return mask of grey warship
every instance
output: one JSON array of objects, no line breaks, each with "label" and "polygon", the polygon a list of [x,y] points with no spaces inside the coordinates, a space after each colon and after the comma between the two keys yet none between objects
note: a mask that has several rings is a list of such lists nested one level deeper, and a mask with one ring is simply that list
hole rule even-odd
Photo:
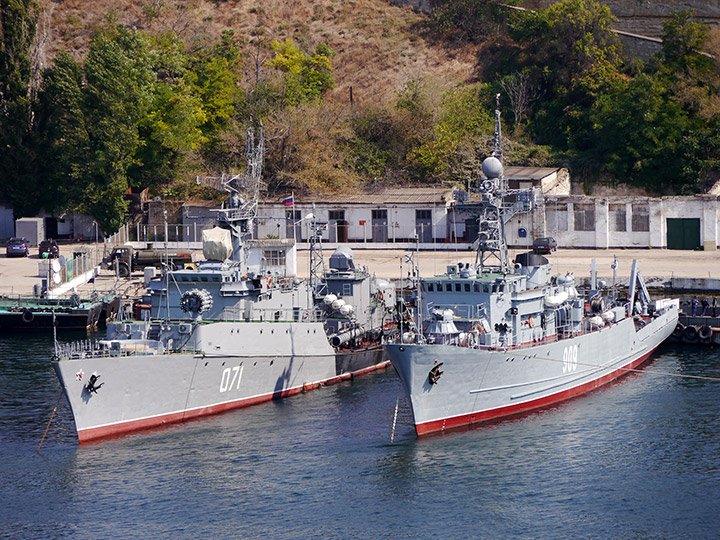
[{"label": "grey warship", "polygon": [[472,207],[479,221],[475,261],[448,266],[445,274],[419,279],[416,318],[406,321],[406,330],[385,347],[408,395],[417,435],[435,433],[522,413],[576,397],[611,382],[642,364],[676,327],[679,308],[678,299],[651,300],[638,269],[637,261],[633,261],[628,294],[619,299],[617,292],[597,280],[593,270],[589,292],[579,292],[573,274],[553,276],[548,258],[532,251],[518,255],[511,264],[503,230],[513,215],[530,210],[535,201],[532,190],[509,190],[503,175],[499,106],[495,112],[495,138],[493,154],[483,162],[484,179],[477,187],[482,199]]},{"label": "grey warship", "polygon": [[[108,325],[106,338],[96,343],[56,344],[53,366],[72,410],[80,442],[186,420],[285,397],[358,375],[388,365],[380,340],[393,323],[394,291],[390,283],[374,279],[365,268],[355,268],[351,250],[339,250],[330,257],[330,268],[325,272],[320,249],[315,278],[308,281],[293,279],[280,272],[271,273],[249,263],[251,245],[247,240],[256,211],[262,155],[262,130],[256,142],[253,129],[248,130],[248,173],[221,180],[222,186],[232,194],[218,213],[219,227],[205,232],[204,243],[205,261],[195,269],[167,271],[149,283],[150,310],[140,321],[125,319]],[[240,193],[251,195],[243,200]]]}]

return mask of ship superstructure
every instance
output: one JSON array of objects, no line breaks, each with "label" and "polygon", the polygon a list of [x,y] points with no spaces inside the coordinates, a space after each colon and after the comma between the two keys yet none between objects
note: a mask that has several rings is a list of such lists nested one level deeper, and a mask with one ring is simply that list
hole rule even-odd
[{"label": "ship superstructure", "polygon": [[597,281],[593,272],[590,291],[578,291],[573,274],[553,275],[548,258],[532,251],[518,255],[510,262],[503,229],[513,216],[532,209],[536,197],[532,190],[509,190],[503,177],[500,111],[496,110],[495,150],[483,163],[484,180],[476,185],[481,200],[465,206],[474,211],[479,223],[475,260],[448,266],[444,274],[419,280],[417,321],[413,328],[385,346],[409,397],[417,433],[422,435],[523,412],[574,397],[611,381],[644,362],[656,347],[671,334],[677,322],[679,305],[678,300],[651,300],[638,269],[637,261],[633,261],[628,298],[618,298],[616,291]]}]

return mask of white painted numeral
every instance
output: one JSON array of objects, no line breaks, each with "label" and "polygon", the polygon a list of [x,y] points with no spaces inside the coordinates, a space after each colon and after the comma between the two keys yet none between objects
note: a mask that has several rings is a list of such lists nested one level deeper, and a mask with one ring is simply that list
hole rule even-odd
[{"label": "white painted numeral", "polygon": [[232,389],[239,389],[242,376],[243,368],[243,364],[231,368],[227,368],[223,370],[220,386],[220,392],[222,393]]},{"label": "white painted numeral", "polygon": [[563,355],[563,373],[570,373],[576,371],[578,362],[578,345],[574,345],[565,348]]}]

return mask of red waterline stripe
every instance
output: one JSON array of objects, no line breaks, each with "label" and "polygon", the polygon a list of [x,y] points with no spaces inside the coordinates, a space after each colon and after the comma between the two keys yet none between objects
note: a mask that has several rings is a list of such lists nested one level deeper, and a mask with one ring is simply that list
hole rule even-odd
[{"label": "red waterline stripe", "polygon": [[589,392],[607,384],[628,373],[628,369],[632,369],[643,363],[655,350],[654,349],[623,367],[582,385],[538,399],[513,405],[436,420],[416,425],[416,431],[418,436],[429,434],[500,418],[520,414],[528,411],[553,405]]},{"label": "red waterline stripe", "polygon": [[268,401],[288,397],[303,392],[316,389],[322,385],[328,385],[336,383],[383,368],[389,365],[390,361],[385,361],[378,364],[350,373],[345,374],[315,383],[308,383],[296,388],[233,401],[206,407],[147,418],[112,424],[93,428],[78,430],[78,438],[81,443],[96,439],[113,436],[125,433],[167,425],[205,416],[209,416],[231,410],[250,406]]}]

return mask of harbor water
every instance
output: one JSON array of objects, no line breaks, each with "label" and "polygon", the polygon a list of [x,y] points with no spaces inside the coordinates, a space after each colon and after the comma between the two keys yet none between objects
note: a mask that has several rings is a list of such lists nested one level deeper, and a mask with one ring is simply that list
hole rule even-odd
[{"label": "harbor water", "polygon": [[[525,416],[424,439],[416,439],[404,395],[392,368],[302,395],[183,424],[78,446],[71,413],[50,366],[51,337],[3,336],[0,347],[0,539],[106,539],[139,538],[166,539],[274,539],[579,538],[615,539],[718,538],[720,523],[720,382],[695,376],[720,379],[720,359],[716,349],[665,344],[645,369],[584,397]],[[59,404],[40,452],[36,452],[55,405]],[[399,406],[393,444],[390,440],[396,402]],[[163,392],[163,380],[156,381],[157,392]]]}]

